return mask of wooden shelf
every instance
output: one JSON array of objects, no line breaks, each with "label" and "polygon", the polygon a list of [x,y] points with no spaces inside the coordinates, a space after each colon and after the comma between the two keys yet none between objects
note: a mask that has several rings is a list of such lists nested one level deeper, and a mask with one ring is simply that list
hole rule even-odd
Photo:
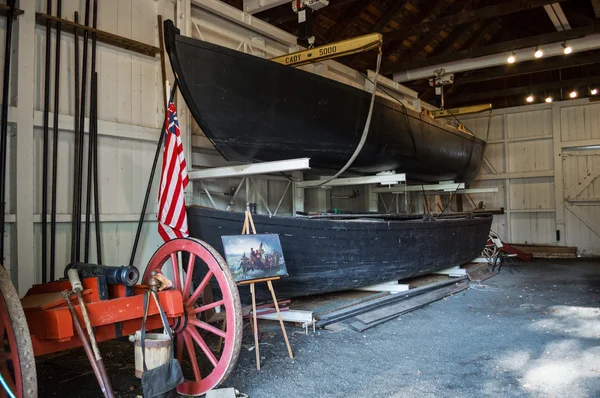
[{"label": "wooden shelf", "polygon": [[64,19],[41,13],[36,13],[36,23],[45,27],[49,20],[52,28],[56,28],[56,23],[59,22],[62,30],[73,34],[77,29],[82,36],[85,31],[91,33],[96,33],[97,40],[100,42],[117,47],[153,57],[160,53],[160,48],[153,46],[104,31],[83,25]]},{"label": "wooden shelf", "polygon": [[[0,4],[0,15],[6,17],[10,8],[7,4]],[[20,9],[16,8],[15,7],[13,18],[15,18],[20,15],[24,14],[24,11]]]}]

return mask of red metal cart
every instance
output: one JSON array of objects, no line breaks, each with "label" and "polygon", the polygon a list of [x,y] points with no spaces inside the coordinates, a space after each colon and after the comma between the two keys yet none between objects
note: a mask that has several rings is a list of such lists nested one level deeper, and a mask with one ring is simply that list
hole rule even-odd
[{"label": "red metal cart", "polygon": [[[172,240],[160,247],[150,260],[142,280],[146,284],[150,280],[152,271],[161,273],[169,268],[173,286],[158,293],[159,301],[167,316],[176,337],[176,357],[180,363],[190,363],[189,372],[184,383],[177,390],[184,395],[200,395],[220,384],[234,368],[241,347],[242,319],[240,299],[234,279],[225,261],[214,249],[204,242],[188,238]],[[14,396],[20,398],[37,397],[37,386],[35,356],[42,355],[81,346],[82,342],[75,332],[72,318],[62,292],[71,289],[69,281],[59,281],[33,286],[20,301],[5,269],[0,266],[0,342],[0,374]],[[149,288],[145,284],[128,287],[123,285],[107,285],[103,278],[83,278],[83,296],[92,326],[99,342],[135,333],[140,328],[143,315],[143,293]],[[210,324],[205,314],[218,307],[225,311],[227,329],[223,330]],[[162,328],[157,307],[151,302],[146,330]],[[212,290],[220,289],[220,300],[212,302],[205,302],[203,293],[212,286]],[[213,347],[221,336],[224,340],[223,350],[219,352]],[[197,267],[203,267],[196,275],[204,275],[200,282],[191,280]],[[0,384],[0,397],[11,396]],[[81,308],[75,304],[76,314],[81,318]],[[178,264],[181,258],[185,259],[185,264]]]}]

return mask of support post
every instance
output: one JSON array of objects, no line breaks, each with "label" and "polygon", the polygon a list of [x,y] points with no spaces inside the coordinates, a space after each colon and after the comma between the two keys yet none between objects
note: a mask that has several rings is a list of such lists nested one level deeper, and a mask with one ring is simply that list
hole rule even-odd
[{"label": "support post", "polygon": [[19,134],[16,134],[16,170],[19,170],[19,178],[15,179],[17,201],[15,202],[16,212],[17,253],[18,267],[14,267],[18,271],[17,287],[20,295],[24,295],[27,290],[36,282],[36,260],[35,255],[33,219],[34,211],[34,150],[36,146],[34,142],[34,128],[32,116],[34,112],[34,91],[31,84],[34,80],[35,62],[35,2],[21,2],[21,7],[24,11],[17,21],[17,41],[14,46],[17,50],[17,64],[15,69],[19,71],[17,89],[17,127]]}]

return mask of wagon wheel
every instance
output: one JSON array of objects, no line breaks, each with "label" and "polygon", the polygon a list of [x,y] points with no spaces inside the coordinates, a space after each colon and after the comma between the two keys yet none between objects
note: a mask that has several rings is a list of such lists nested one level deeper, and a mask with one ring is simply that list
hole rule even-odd
[{"label": "wagon wheel", "polygon": [[[35,362],[30,334],[26,319],[17,293],[6,270],[0,264],[0,374],[6,385],[2,387],[0,379],[0,397],[13,396],[20,398],[37,397],[37,380]],[[10,393],[6,392],[5,387],[10,389]]]},{"label": "wagon wheel", "polygon": [[[162,272],[170,268],[173,276],[173,288],[182,292],[184,307],[184,316],[176,322],[174,329],[176,337],[176,357],[184,369],[185,382],[178,387],[178,393],[185,395],[200,395],[215,387],[225,380],[234,368],[241,348],[242,328],[242,315],[239,294],[232,274],[227,264],[217,251],[203,241],[188,238],[171,240],[160,247],[151,259],[144,274],[143,281],[148,282],[152,271]],[[226,327],[223,331],[207,323],[201,318],[201,314],[218,306],[225,307]],[[202,304],[200,299],[204,290],[211,288],[211,279],[216,281],[212,286],[220,289],[222,299],[212,303]],[[204,277],[197,286],[192,287],[192,277],[200,266]],[[222,352],[218,353],[215,344],[211,347],[221,336],[225,340]],[[184,275],[180,275],[178,264],[178,252],[182,252]],[[184,359],[190,362],[193,376],[185,375]],[[196,354],[199,351],[204,354],[205,359],[201,365]],[[188,357],[184,358],[184,347]]]}]

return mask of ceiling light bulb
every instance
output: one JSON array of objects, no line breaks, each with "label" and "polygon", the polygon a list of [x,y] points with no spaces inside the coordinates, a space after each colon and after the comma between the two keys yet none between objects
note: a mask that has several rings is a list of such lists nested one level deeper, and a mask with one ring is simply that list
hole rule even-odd
[{"label": "ceiling light bulb", "polygon": [[544,54],[542,50],[538,48],[536,48],[536,50],[534,54],[535,57],[537,58],[541,58],[543,55]]},{"label": "ceiling light bulb", "polygon": [[590,90],[591,95],[597,95],[598,93],[598,89],[596,88],[594,88]]},{"label": "ceiling light bulb", "polygon": [[515,54],[513,51],[510,56],[507,58],[507,62],[510,64],[514,63],[516,60]]},{"label": "ceiling light bulb", "polygon": [[563,48],[563,51],[565,55],[567,55],[571,53],[572,53],[572,47],[567,45],[564,43],[562,44]]},{"label": "ceiling light bulb", "polygon": [[526,101],[530,103],[534,101],[534,99],[533,95],[529,95],[526,99]]},{"label": "ceiling light bulb", "polygon": [[551,103],[553,100],[553,98],[549,96],[549,98],[548,96],[545,100],[546,103]]},{"label": "ceiling light bulb", "polygon": [[577,96],[577,92],[575,91],[573,91],[569,94],[570,98],[576,98]]}]

